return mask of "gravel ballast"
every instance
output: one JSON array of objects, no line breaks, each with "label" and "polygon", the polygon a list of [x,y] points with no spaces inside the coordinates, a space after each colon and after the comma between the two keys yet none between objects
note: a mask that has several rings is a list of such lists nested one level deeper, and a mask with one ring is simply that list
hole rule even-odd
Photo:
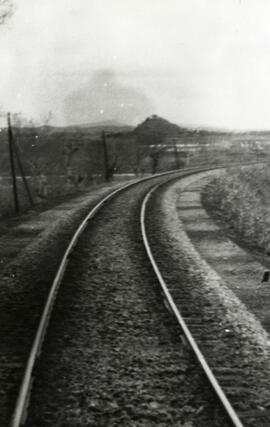
[{"label": "gravel ballast", "polygon": [[[155,248],[154,254],[171,290],[194,334],[198,339],[202,350],[236,408],[243,418],[247,426],[268,426],[270,414],[269,407],[270,392],[269,388],[270,372],[270,343],[268,335],[254,315],[247,310],[244,304],[240,301],[216,272],[210,267],[196,250],[186,233],[179,212],[179,199],[185,187],[195,181],[199,177],[188,177],[158,192],[151,202],[151,214],[148,219],[148,223],[151,233],[151,241]],[[229,380],[223,373],[229,372]],[[202,332],[204,323],[206,333]],[[205,177],[204,173],[201,178]]]},{"label": "gravel ballast", "polygon": [[10,248],[16,240],[21,239],[20,251],[16,243],[16,253],[10,254],[1,270],[0,305],[0,381],[1,385],[0,398],[0,426],[7,426],[14,408],[15,401],[25,364],[34,336],[44,303],[61,259],[70,239],[79,223],[94,205],[114,188],[118,187],[120,183],[105,185],[100,188],[76,198],[38,215],[32,215],[27,221],[17,220],[9,232],[0,237],[0,253],[2,257],[1,248]]},{"label": "gravel ballast", "polygon": [[196,427],[227,426],[214,401],[212,393],[186,346],[180,341],[178,328],[164,306],[159,287],[145,254],[140,235],[139,210],[143,196],[154,183],[145,183],[119,196],[101,211],[85,231],[72,255],[68,268],[61,285],[44,345],[44,349],[36,370],[36,376],[28,419],[26,427],[64,426],[159,426]]}]

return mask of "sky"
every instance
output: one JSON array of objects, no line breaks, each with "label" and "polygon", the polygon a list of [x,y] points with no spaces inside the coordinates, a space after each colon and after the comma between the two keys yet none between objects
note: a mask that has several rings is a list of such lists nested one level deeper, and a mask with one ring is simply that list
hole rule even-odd
[{"label": "sky", "polygon": [[14,0],[14,15],[0,30],[0,108],[2,112],[11,111],[39,123],[45,122],[50,111],[52,124],[65,125],[113,120],[122,123],[135,125],[151,114],[157,114],[175,123],[186,126],[242,130],[247,129],[270,129],[270,0],[75,0]]}]

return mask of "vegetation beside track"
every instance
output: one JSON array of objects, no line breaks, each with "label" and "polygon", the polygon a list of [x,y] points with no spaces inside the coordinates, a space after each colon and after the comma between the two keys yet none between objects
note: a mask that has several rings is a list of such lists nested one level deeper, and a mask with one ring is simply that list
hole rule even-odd
[{"label": "vegetation beside track", "polygon": [[257,248],[266,253],[270,253],[270,236],[269,232],[270,226],[270,203],[269,199],[270,179],[270,173],[268,165],[262,165],[239,170],[235,168],[228,169],[223,176],[216,177],[205,187],[202,193],[202,202],[210,214],[220,217],[228,223],[230,227],[234,229],[249,245]]}]

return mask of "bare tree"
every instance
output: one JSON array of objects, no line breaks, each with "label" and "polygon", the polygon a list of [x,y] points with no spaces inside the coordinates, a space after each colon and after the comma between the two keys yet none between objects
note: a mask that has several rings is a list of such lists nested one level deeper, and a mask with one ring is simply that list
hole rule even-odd
[{"label": "bare tree", "polygon": [[[38,139],[43,137],[48,143],[47,127],[51,118],[51,113],[49,113],[45,116],[41,118],[41,121],[26,118],[20,113],[12,113],[12,119],[14,126],[14,135],[18,144],[19,152],[24,156],[26,168],[30,176],[37,195],[42,199],[48,197],[48,180],[46,175],[46,171],[48,168],[48,162],[41,156],[29,156],[29,146],[31,145],[32,148],[36,147]],[[34,130],[42,123],[43,128],[39,128],[39,132]],[[26,139],[28,142],[27,146],[25,143]],[[25,133],[25,132],[27,132],[27,137]]]},{"label": "bare tree", "polygon": [[164,147],[163,146],[159,144],[151,147],[150,150],[149,154],[148,154],[152,161],[152,169],[151,173],[154,174],[156,173],[159,165],[160,159],[161,156],[164,151]]},{"label": "bare tree", "polygon": [[146,159],[149,153],[149,146],[143,145],[139,145],[134,141],[133,141],[130,148],[128,149],[130,150],[129,157],[129,161],[132,171],[136,176],[143,172],[142,169],[142,163],[144,159]]},{"label": "bare tree", "polygon": [[[114,148],[113,152],[109,153],[109,149],[108,144],[105,133],[103,130],[102,135],[102,144],[103,148],[104,164],[104,178],[106,182],[107,182],[113,179],[114,173],[116,171],[120,153],[118,149],[114,144],[113,148]],[[111,133],[110,137],[114,137],[113,133],[112,135]]]},{"label": "bare tree", "polygon": [[74,183],[75,181],[74,175],[72,169],[72,162],[75,155],[75,153],[77,153],[79,149],[79,146],[76,142],[72,141],[65,146],[64,154],[65,160],[65,164],[67,177],[67,181],[70,183]]},{"label": "bare tree", "polygon": [[166,146],[166,135],[164,131],[156,128],[152,127],[143,132],[137,134],[137,141],[138,147],[144,147],[144,150],[143,150],[147,157],[151,159],[151,174],[155,174],[160,165],[161,157],[164,155]]}]

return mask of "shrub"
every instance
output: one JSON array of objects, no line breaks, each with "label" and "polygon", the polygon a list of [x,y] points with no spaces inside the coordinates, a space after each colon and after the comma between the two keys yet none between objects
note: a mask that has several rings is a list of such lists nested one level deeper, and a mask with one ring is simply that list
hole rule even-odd
[{"label": "shrub", "polygon": [[204,189],[202,195],[202,201],[208,211],[213,211],[220,214],[248,243],[266,252],[270,252],[270,202],[269,198],[270,186],[270,172],[267,165],[261,166],[251,167],[240,170],[234,169],[230,169],[222,176],[214,178]]}]

